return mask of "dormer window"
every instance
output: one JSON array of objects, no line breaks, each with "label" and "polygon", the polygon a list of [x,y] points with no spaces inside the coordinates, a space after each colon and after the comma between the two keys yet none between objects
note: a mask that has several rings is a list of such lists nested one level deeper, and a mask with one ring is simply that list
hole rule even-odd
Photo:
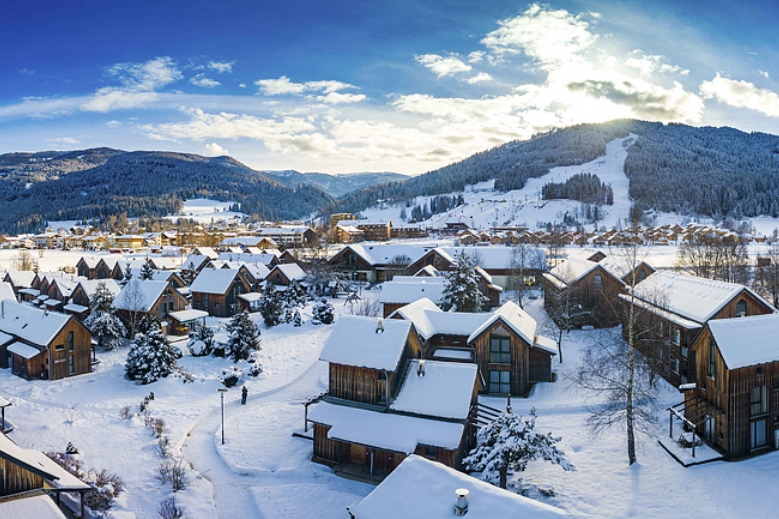
[{"label": "dormer window", "polygon": [[745,317],[747,314],[747,306],[746,301],[742,300],[737,301],[736,309],[736,313],[737,317]]}]

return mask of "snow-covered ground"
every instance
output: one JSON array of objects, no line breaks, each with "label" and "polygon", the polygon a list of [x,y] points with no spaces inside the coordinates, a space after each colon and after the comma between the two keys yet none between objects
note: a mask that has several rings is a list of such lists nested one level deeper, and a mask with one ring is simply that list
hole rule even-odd
[{"label": "snow-covered ground", "polygon": [[165,217],[170,220],[176,220],[182,217],[204,224],[235,219],[241,220],[248,215],[240,212],[229,211],[236,202],[221,202],[213,200],[200,198],[184,201],[181,211],[175,215]]}]

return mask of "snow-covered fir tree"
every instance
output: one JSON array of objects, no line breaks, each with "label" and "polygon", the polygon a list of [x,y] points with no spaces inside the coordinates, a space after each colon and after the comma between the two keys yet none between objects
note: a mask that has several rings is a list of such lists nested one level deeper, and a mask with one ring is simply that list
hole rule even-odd
[{"label": "snow-covered fir tree", "polygon": [[192,356],[198,357],[211,355],[214,350],[214,330],[204,324],[200,324],[191,335],[187,345]]},{"label": "snow-covered fir tree", "polygon": [[472,256],[463,251],[455,255],[453,269],[445,273],[445,281],[440,306],[444,311],[467,312],[480,312],[488,301],[481,290],[479,277],[475,270],[476,263]]},{"label": "snow-covered fir tree", "polygon": [[540,459],[559,465],[566,471],[575,471],[574,466],[568,461],[563,452],[554,446],[561,440],[550,433],[542,434],[535,431],[536,414],[534,408],[530,411],[530,416],[525,418],[513,413],[509,406],[496,420],[480,429],[477,434],[477,445],[463,461],[463,465],[470,470],[482,472],[481,479],[494,482],[497,476],[500,488],[506,488],[508,472],[523,472],[530,461]]},{"label": "snow-covered fir tree", "polygon": [[145,261],[140,270],[140,280],[152,280],[153,278],[154,272],[151,265],[149,261]]},{"label": "snow-covered fir tree", "polygon": [[126,333],[125,328],[121,321],[115,314],[115,310],[113,306],[114,295],[109,290],[104,282],[99,282],[90,302],[90,315],[85,319],[84,324],[98,341],[99,346],[106,349],[112,349],[118,345],[121,339]]},{"label": "snow-covered fir tree", "polygon": [[302,320],[300,312],[297,308],[294,313],[293,320],[292,319],[293,325],[293,326],[298,327],[302,325]]},{"label": "snow-covered fir tree", "polygon": [[123,278],[119,281],[119,284],[123,286],[127,284],[133,277],[132,271],[129,263],[127,263],[124,270],[123,274]]},{"label": "snow-covered fir tree", "polygon": [[253,352],[260,350],[260,331],[247,312],[243,312],[233,316],[230,322],[225,326],[228,333],[228,340],[225,346],[226,353],[230,355],[234,362],[241,360],[247,360],[252,356]]},{"label": "snow-covered fir tree", "polygon": [[284,308],[279,292],[277,292],[274,284],[267,282],[264,288],[263,293],[259,303],[260,312],[267,327],[271,327],[279,324]]},{"label": "snow-covered fir tree", "polygon": [[333,323],[334,319],[334,310],[333,305],[323,298],[315,304],[312,310],[312,324],[324,324],[328,325]]},{"label": "snow-covered fir tree", "polygon": [[197,276],[197,272],[193,262],[191,260],[190,263],[184,268],[180,271],[180,276],[186,285],[190,286]]},{"label": "snow-covered fir tree", "polygon": [[146,333],[136,333],[129,350],[125,367],[127,376],[131,380],[136,380],[144,384],[152,383],[171,374],[176,369],[176,358],[174,350],[164,335],[157,320],[153,318],[148,320]]}]

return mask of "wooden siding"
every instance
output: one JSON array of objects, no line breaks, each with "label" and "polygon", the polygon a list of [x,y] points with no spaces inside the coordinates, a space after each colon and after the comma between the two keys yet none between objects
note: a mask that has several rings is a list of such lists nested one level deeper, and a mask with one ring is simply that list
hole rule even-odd
[{"label": "wooden siding", "polygon": [[[57,380],[71,376],[85,374],[91,372],[91,335],[88,329],[72,316],[68,322],[48,346],[49,354],[47,358],[48,370],[48,379]],[[73,335],[73,350],[69,350],[69,335],[72,331]],[[70,357],[73,357],[74,373],[70,373]]]},{"label": "wooden siding", "polygon": [[[485,392],[489,392],[490,371],[510,371],[510,391],[513,396],[525,396],[529,386],[529,345],[522,339],[511,331],[509,327],[498,320],[471,343],[476,352],[476,361],[488,387],[484,388]],[[510,337],[510,364],[496,364],[490,363],[490,336]]]},{"label": "wooden siding", "polygon": [[773,309],[756,298],[744,288],[742,291],[724,305],[711,319],[717,319],[734,318],[739,317],[736,312],[736,309],[739,301],[746,301],[746,306],[747,316],[768,314],[773,312]]},{"label": "wooden siding", "polygon": [[378,379],[384,373],[380,370],[329,363],[329,395],[336,398],[374,405],[384,405],[388,403],[382,400],[387,394],[387,389],[391,400],[393,396],[392,391],[396,376],[394,372],[387,372],[387,382]]},{"label": "wooden siding", "polygon": [[529,361],[528,372],[529,382],[551,382],[551,369],[552,355],[546,352],[533,348],[529,349]]},{"label": "wooden siding", "polygon": [[19,493],[44,487],[44,482],[43,477],[28,470],[21,466],[6,459],[0,458],[0,497]]}]

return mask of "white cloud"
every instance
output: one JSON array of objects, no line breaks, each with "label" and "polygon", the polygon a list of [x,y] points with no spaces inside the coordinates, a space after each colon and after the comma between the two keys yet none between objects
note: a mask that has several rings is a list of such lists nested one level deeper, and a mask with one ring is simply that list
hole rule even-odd
[{"label": "white cloud", "polygon": [[453,55],[446,57],[434,54],[415,55],[415,61],[421,64],[436,74],[438,78],[442,78],[448,76],[460,73],[465,73],[471,71],[472,67],[460,60],[457,56]]},{"label": "white cloud", "polygon": [[362,94],[341,93],[335,92],[331,92],[323,96],[318,96],[314,99],[329,104],[338,104],[357,103],[365,100],[366,96]]},{"label": "white cloud", "polygon": [[241,87],[242,89],[247,88],[247,85],[245,83],[241,83],[238,85],[240,89]]},{"label": "white cloud", "polygon": [[589,24],[581,19],[581,16],[574,16],[564,10],[551,11],[536,4],[532,4],[523,14],[498,22],[500,27],[486,35],[480,42],[499,57],[523,53],[537,62],[542,69],[558,68],[564,63],[580,60],[581,51],[591,48],[597,40],[597,36],[588,30]]},{"label": "white cloud", "polygon": [[467,79],[468,84],[475,84],[483,82],[492,81],[493,79],[491,75],[487,73],[481,72],[472,77]]},{"label": "white cloud", "polygon": [[107,127],[114,128],[121,127],[122,125],[123,124],[119,121],[116,120],[112,120],[105,123]]},{"label": "white cloud", "polygon": [[482,61],[486,53],[483,51],[474,51],[470,53],[469,53],[467,57],[469,63],[478,63]]},{"label": "white cloud", "polygon": [[779,117],[779,95],[771,90],[757,88],[753,83],[741,80],[734,80],[723,78],[718,73],[713,80],[703,82],[700,87],[701,94],[707,99],[715,99],[720,102],[734,107],[745,108],[759,112],[770,117]]},{"label": "white cloud", "polygon": [[59,138],[53,138],[47,139],[47,142],[52,145],[59,146],[63,146],[70,147],[79,145],[81,142],[75,138],[67,137],[63,137]]},{"label": "white cloud", "polygon": [[17,71],[19,74],[26,75],[34,75],[36,72],[36,70],[25,67],[23,68],[22,68]]},{"label": "white cloud", "polygon": [[203,74],[198,74],[189,80],[189,83],[199,87],[210,88],[216,87],[222,84],[218,81],[208,78]]},{"label": "white cloud", "polygon": [[203,155],[212,157],[225,156],[229,155],[229,151],[218,144],[218,143],[213,142],[206,145],[203,149]]},{"label": "white cloud", "polygon": [[762,76],[767,79],[770,79],[769,73],[766,71],[758,70],[758,74]]},{"label": "white cloud", "polygon": [[234,62],[220,62],[210,61],[207,66],[212,69],[220,73],[231,73]]},{"label": "white cloud", "polygon": [[181,79],[182,75],[173,61],[167,57],[160,57],[144,63],[123,63],[114,65],[108,69],[108,75],[116,78],[124,86],[118,87],[105,87],[100,89],[80,106],[81,110],[88,111],[106,112],[118,109],[129,109],[145,105],[157,99],[156,90]]},{"label": "white cloud", "polygon": [[332,80],[311,81],[303,83],[297,83],[291,82],[287,76],[282,76],[278,79],[265,79],[256,81],[255,85],[259,86],[260,92],[266,96],[287,95],[297,95],[314,92],[320,93],[325,95],[310,95],[306,97],[309,100],[332,104],[358,103],[366,99],[365,95],[359,94],[341,93],[340,90],[351,89],[356,89],[356,86],[343,82]]},{"label": "white cloud", "polygon": [[639,50],[635,50],[625,62],[626,65],[639,71],[641,77],[649,77],[657,71],[663,73],[673,73],[681,75],[688,75],[690,71],[682,68],[676,65],[672,65],[664,63],[665,57],[660,55],[645,55]]}]

